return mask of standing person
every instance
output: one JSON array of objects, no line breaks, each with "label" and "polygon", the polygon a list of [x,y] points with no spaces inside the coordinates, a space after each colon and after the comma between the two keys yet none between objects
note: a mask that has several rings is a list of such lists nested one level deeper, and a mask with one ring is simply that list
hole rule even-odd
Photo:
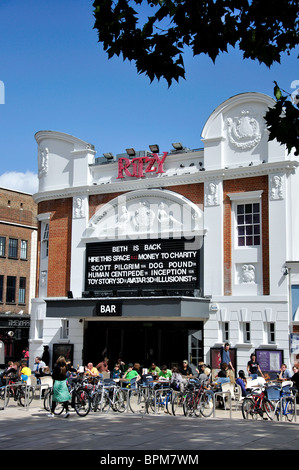
[{"label": "standing person", "polygon": [[69,417],[68,402],[71,398],[67,385],[67,366],[65,358],[61,355],[57,360],[54,366],[52,375],[53,381],[53,395],[52,402],[51,413],[46,416],[53,417],[57,402],[63,403],[65,411],[64,419]]},{"label": "standing person", "polygon": [[235,370],[232,364],[230,356],[230,349],[229,351],[230,346],[229,343],[225,343],[223,347],[222,345],[221,352],[221,363],[226,363],[233,371]]},{"label": "standing person", "polygon": [[49,346],[45,345],[43,347],[44,349],[41,359],[48,367],[50,362]]},{"label": "standing person", "polygon": [[27,346],[22,352],[22,362],[25,361],[26,361],[26,365],[28,366],[29,362],[29,349]]},{"label": "standing person", "polygon": [[253,352],[250,356],[250,361],[248,361],[247,367],[248,375],[250,375],[251,376],[253,380],[257,378],[259,373],[263,378],[264,376],[260,368],[259,364],[256,359],[256,354],[254,353]]}]

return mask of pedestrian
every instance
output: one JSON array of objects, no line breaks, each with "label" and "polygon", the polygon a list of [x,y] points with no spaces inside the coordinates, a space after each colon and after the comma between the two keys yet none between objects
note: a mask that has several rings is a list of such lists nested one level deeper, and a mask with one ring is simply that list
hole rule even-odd
[{"label": "pedestrian", "polygon": [[65,412],[64,418],[69,418],[69,410],[68,412],[69,400],[72,399],[68,389],[67,382],[67,366],[65,358],[61,355],[57,360],[54,366],[52,375],[53,381],[53,396],[52,401],[51,412],[46,416],[53,417],[57,402],[64,404],[63,405]]},{"label": "pedestrian", "polygon": [[229,343],[226,342],[221,348],[221,353],[220,351],[221,357],[221,363],[226,363],[234,372],[234,368],[231,361],[230,352],[230,347]]},{"label": "pedestrian", "polygon": [[260,368],[259,364],[256,359],[256,354],[254,353],[253,352],[250,356],[250,361],[248,361],[247,367],[248,375],[250,375],[251,376],[253,380],[257,378],[260,373],[261,377],[265,377],[264,376]]}]

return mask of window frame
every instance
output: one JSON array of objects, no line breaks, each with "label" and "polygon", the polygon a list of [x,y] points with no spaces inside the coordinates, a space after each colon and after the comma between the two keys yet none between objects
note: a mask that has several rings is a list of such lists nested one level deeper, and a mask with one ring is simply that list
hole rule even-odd
[{"label": "window frame", "polygon": [[[19,246],[18,239],[10,237],[9,239],[8,248],[8,258],[13,259],[18,259],[18,250]],[[14,243],[15,242],[17,243]]]}]

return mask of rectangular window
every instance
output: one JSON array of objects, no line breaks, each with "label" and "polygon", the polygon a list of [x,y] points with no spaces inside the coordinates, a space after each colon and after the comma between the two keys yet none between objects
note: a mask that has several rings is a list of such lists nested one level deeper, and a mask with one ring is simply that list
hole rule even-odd
[{"label": "rectangular window", "polygon": [[250,343],[251,341],[251,337],[250,324],[249,322],[245,322],[244,325],[243,335],[243,339],[244,343]]},{"label": "rectangular window", "polygon": [[25,304],[26,292],[26,278],[22,277],[20,277],[19,288],[19,299],[18,303],[21,304]]},{"label": "rectangular window", "polygon": [[8,256],[8,257],[13,258],[17,258],[18,254],[18,240],[16,239],[9,238]]},{"label": "rectangular window", "polygon": [[43,320],[36,320],[35,323],[35,339],[39,339],[43,338]]},{"label": "rectangular window", "polygon": [[5,254],[6,250],[6,238],[4,237],[0,237],[0,256],[3,256],[4,257],[6,253]]},{"label": "rectangular window", "polygon": [[28,242],[25,240],[21,240],[20,253],[20,258],[23,259],[27,259],[27,254]]},{"label": "rectangular window", "polygon": [[238,245],[239,247],[246,246],[256,246],[260,245],[261,241],[261,236],[260,203],[248,203],[244,204],[237,204],[237,227]]},{"label": "rectangular window", "polygon": [[48,252],[49,234],[49,224],[45,222],[44,227],[42,239],[42,251],[43,257],[48,257]]},{"label": "rectangular window", "polygon": [[3,290],[4,276],[2,275],[0,275],[0,302],[3,302]]},{"label": "rectangular window", "polygon": [[61,339],[67,339],[69,336],[69,320],[64,319],[62,320],[61,329]]},{"label": "rectangular window", "polygon": [[228,342],[229,340],[229,324],[228,322],[224,322],[222,326],[222,332],[223,342]]},{"label": "rectangular window", "polygon": [[6,303],[15,303],[16,287],[16,277],[14,276],[7,276],[6,296]]},{"label": "rectangular window", "polygon": [[269,323],[268,326],[268,343],[271,344],[275,343],[275,323]]}]

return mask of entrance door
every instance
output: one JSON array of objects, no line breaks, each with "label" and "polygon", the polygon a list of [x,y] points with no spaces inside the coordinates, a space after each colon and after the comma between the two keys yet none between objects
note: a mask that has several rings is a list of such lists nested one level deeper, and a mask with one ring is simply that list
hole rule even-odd
[{"label": "entrance door", "polygon": [[[83,357],[84,365],[92,361],[95,365],[103,359],[106,355],[109,359],[110,370],[119,357],[123,359],[125,363],[136,362],[140,363],[142,367],[148,368],[153,360],[160,366],[164,364],[169,368],[175,365],[181,366],[183,359],[190,359],[190,355],[197,360],[202,358],[202,333],[203,322],[167,321],[151,321],[147,322],[137,321],[111,322],[93,322],[87,322],[84,340],[84,350]],[[196,348],[189,345],[191,338],[192,339],[191,345],[196,344]]]}]

